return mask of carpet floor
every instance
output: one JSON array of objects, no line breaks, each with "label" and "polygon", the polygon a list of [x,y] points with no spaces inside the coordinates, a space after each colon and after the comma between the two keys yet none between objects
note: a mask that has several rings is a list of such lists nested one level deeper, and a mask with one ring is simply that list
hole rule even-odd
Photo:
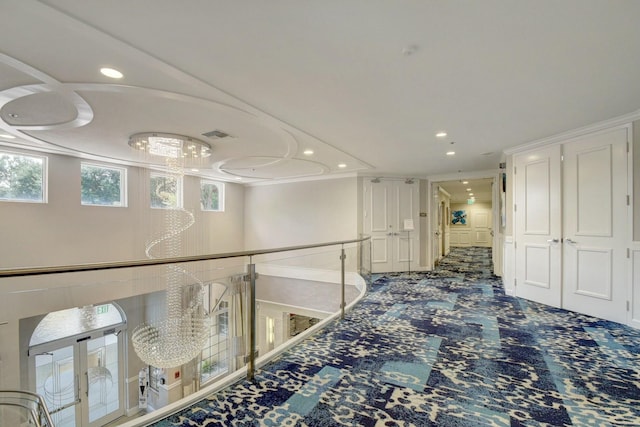
[{"label": "carpet floor", "polygon": [[454,248],[434,272],[374,275],[367,294],[342,321],[337,321],[257,371],[254,382],[241,381],[154,425],[158,427],[181,426],[472,426],[640,426],[640,331],[615,323],[506,296],[500,278],[491,274],[490,248]]}]

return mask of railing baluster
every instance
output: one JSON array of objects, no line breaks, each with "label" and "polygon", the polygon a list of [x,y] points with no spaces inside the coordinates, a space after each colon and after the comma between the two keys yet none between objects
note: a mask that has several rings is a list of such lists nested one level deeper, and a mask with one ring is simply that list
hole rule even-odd
[{"label": "railing baluster", "polygon": [[340,258],[341,260],[341,319],[344,319],[345,315],[345,264],[346,256],[344,246],[342,243],[341,254]]},{"label": "railing baluster", "polygon": [[247,369],[247,379],[253,382],[255,371],[255,361],[256,333],[257,330],[256,325],[257,322],[256,317],[256,281],[255,266],[250,256],[250,262],[248,266],[249,276],[249,300],[248,325],[250,329],[249,332],[249,355]]}]

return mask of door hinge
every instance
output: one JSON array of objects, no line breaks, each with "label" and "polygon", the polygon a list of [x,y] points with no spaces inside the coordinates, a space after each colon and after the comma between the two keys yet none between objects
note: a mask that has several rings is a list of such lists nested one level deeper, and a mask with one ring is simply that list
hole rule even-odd
[{"label": "door hinge", "polygon": [[514,287],[518,286],[517,285],[517,280],[518,279],[514,278]]},{"label": "door hinge", "polygon": [[513,170],[514,176],[517,172],[517,167],[514,166]]},{"label": "door hinge", "polygon": [[630,145],[629,141],[627,141],[626,146],[626,152],[629,153],[630,151]]},{"label": "door hinge", "polygon": [[626,311],[630,311],[630,303],[627,299],[626,304]]},{"label": "door hinge", "polygon": [[630,206],[630,195],[627,195],[626,198],[626,202],[627,206]]},{"label": "door hinge", "polygon": [[514,204],[514,212],[518,211],[517,210],[517,206],[518,205]]},{"label": "door hinge", "polygon": [[517,249],[517,241],[514,241],[514,249]]},{"label": "door hinge", "polygon": [[561,155],[561,159],[560,159],[562,163],[564,160],[564,155]]}]

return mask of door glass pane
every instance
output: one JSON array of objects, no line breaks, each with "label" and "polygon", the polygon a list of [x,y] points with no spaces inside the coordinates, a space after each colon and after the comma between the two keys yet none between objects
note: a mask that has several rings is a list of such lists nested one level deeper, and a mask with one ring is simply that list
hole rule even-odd
[{"label": "door glass pane", "polygon": [[54,351],[41,354],[35,356],[36,376],[36,385],[37,393],[43,396],[49,410],[52,415],[52,419],[56,427],[75,427],[75,404],[77,401],[77,396],[76,375],[74,367],[74,355],[73,346],[68,346]]},{"label": "door glass pane", "polygon": [[87,367],[89,418],[89,422],[93,422],[108,415],[113,412],[118,411],[120,403],[119,394],[119,388],[118,337],[114,334],[110,334],[102,337],[87,341]]}]

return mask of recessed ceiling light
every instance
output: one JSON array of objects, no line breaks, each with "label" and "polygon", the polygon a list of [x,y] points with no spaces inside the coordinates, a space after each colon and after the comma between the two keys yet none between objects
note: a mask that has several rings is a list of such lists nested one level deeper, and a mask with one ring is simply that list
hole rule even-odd
[{"label": "recessed ceiling light", "polygon": [[447,133],[443,131],[441,132],[437,132],[435,136],[439,138],[442,138],[447,136]]},{"label": "recessed ceiling light", "polygon": [[235,177],[235,180],[242,180],[242,177]]},{"label": "recessed ceiling light", "polygon": [[314,151],[310,149],[308,149],[303,152],[303,154],[304,154],[308,156],[313,155],[314,153]]},{"label": "recessed ceiling light", "polygon": [[462,184],[466,184],[465,185],[469,183],[468,181],[462,181]]},{"label": "recessed ceiling light", "polygon": [[470,191],[473,189],[470,188],[466,188],[466,191]]},{"label": "recessed ceiling light", "polygon": [[474,196],[474,193],[469,193],[469,196]]},{"label": "recessed ceiling light", "polygon": [[119,71],[115,69],[106,67],[100,69],[100,72],[105,76],[115,79],[119,79],[123,77],[123,74]]},{"label": "recessed ceiling light", "polygon": [[199,169],[194,168],[190,170],[193,172],[199,172]]},{"label": "recessed ceiling light", "polygon": [[339,166],[337,167],[341,168],[345,168],[348,166],[344,163],[341,163],[337,165]]},{"label": "recessed ceiling light", "polygon": [[446,152],[446,154],[447,156],[451,156],[455,155],[455,151],[448,151],[450,152]]},{"label": "recessed ceiling light", "polygon": [[6,134],[0,134],[0,138],[11,139],[15,139],[16,137],[12,135]]}]

